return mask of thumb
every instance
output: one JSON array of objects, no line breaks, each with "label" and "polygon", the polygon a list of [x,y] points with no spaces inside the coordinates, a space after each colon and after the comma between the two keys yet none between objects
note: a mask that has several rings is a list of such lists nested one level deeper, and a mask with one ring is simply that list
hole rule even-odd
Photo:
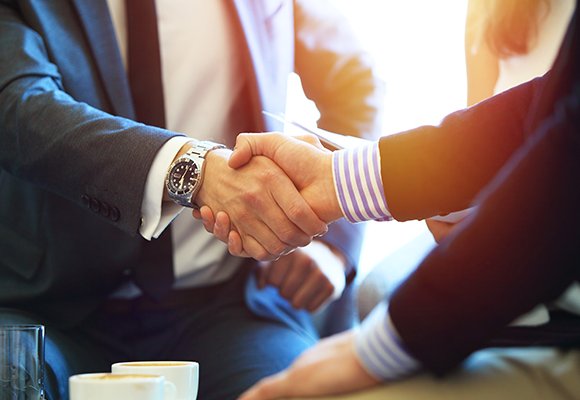
[{"label": "thumb", "polygon": [[253,156],[261,155],[273,159],[277,148],[281,142],[280,137],[284,135],[277,133],[267,133],[255,134],[241,133],[236,140],[236,145],[228,163],[231,168],[235,169],[239,168],[248,163]]}]

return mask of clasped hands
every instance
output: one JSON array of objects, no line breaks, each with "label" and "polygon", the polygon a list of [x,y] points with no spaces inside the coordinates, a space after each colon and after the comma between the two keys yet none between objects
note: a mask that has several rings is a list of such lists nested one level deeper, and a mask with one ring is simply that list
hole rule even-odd
[{"label": "clasped hands", "polygon": [[[230,253],[237,256],[252,257],[263,262],[257,272],[257,281],[259,289],[271,285],[296,308],[313,312],[321,309],[323,305],[340,297],[345,286],[346,259],[340,251],[318,240],[306,247],[314,238],[323,235],[327,230],[327,224],[341,216],[332,181],[332,155],[322,147],[316,137],[288,137],[281,134],[270,134],[240,135],[235,150],[215,150],[207,154],[205,180],[194,202],[202,206],[200,211],[194,211],[194,217],[203,219],[206,230],[228,244]],[[338,213],[328,212],[333,208],[328,205],[334,203]],[[296,247],[305,247],[295,252]]]},{"label": "clasped hands", "polygon": [[332,153],[323,148],[317,138],[311,135],[289,136],[279,133],[258,134],[239,134],[233,154],[228,150],[218,150],[210,152],[207,158],[208,166],[204,183],[196,199],[197,203],[203,205],[199,211],[194,211],[194,217],[203,219],[205,228],[227,244],[231,254],[264,261],[273,260],[309,243],[312,239],[325,233],[329,223],[342,216],[335,192],[332,176]]}]

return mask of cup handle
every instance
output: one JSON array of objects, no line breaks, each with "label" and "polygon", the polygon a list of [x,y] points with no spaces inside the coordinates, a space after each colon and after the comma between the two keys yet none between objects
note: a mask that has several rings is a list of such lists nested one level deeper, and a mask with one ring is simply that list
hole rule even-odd
[{"label": "cup handle", "polygon": [[166,380],[165,382],[164,380],[164,400],[176,400],[176,386],[171,382]]}]

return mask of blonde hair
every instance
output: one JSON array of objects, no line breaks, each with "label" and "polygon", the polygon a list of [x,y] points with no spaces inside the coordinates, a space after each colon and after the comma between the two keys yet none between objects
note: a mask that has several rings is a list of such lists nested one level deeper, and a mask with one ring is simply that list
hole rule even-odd
[{"label": "blonde hair", "polygon": [[525,54],[535,45],[540,23],[550,11],[550,0],[473,0],[479,3],[477,20],[481,21],[478,25],[480,40],[484,40],[492,52],[500,58],[506,58],[511,56]]}]

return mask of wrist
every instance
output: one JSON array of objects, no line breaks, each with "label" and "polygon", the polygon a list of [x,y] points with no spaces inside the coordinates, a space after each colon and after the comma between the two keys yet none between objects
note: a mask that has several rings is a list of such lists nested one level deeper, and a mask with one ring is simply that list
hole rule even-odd
[{"label": "wrist", "polygon": [[[357,330],[355,337],[355,350],[358,360],[366,371],[376,379],[383,381],[401,379],[419,370],[421,366],[418,360],[411,356],[390,317],[387,303],[381,301],[365,319]],[[384,350],[377,354],[375,346]]]},{"label": "wrist", "polygon": [[316,157],[317,162],[307,171],[303,172],[311,176],[310,183],[306,190],[301,192],[303,196],[310,205],[319,218],[323,221],[328,224],[341,218],[342,214],[333,181],[333,164],[332,153],[328,152],[321,155],[317,154]]},{"label": "wrist", "polygon": [[171,165],[167,173],[166,180],[166,188],[169,199],[182,206],[193,208],[197,207],[195,200],[204,180],[206,165],[206,158],[210,152],[216,149],[225,148],[225,146],[209,141],[196,141],[190,143],[189,146],[183,146],[178,153]]},{"label": "wrist", "polygon": [[212,196],[211,188],[211,184],[209,185],[206,183],[216,182],[218,177],[218,172],[224,166],[228,168],[227,163],[232,152],[231,150],[224,148],[219,148],[213,150],[208,153],[205,159],[205,172],[206,176],[200,187],[194,200],[198,206],[208,205]]},{"label": "wrist", "polygon": [[326,186],[325,191],[327,200],[325,208],[327,208],[327,212],[324,217],[320,217],[326,222],[333,222],[343,217],[343,213],[341,208],[336,185],[333,168],[334,157],[334,153],[327,153],[324,157],[324,173],[321,175],[325,177]]}]

